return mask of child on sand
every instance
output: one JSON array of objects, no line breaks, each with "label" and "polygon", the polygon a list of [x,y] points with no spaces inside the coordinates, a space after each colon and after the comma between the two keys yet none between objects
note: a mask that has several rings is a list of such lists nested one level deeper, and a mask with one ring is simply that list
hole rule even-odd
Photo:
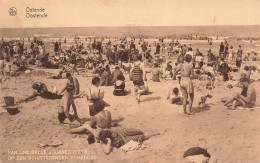
[{"label": "child on sand", "polygon": [[179,89],[176,87],[172,88],[170,88],[168,93],[167,100],[169,100],[170,104],[176,104],[174,103],[178,104],[182,103],[183,96],[182,98],[179,94]]},{"label": "child on sand", "polygon": [[184,114],[187,114],[186,107],[186,105],[189,97],[189,103],[188,114],[192,113],[191,112],[192,105],[194,97],[194,89],[192,81],[194,73],[193,68],[193,66],[191,62],[192,58],[192,56],[188,54],[185,57],[185,62],[175,71],[175,75],[178,71],[181,71],[181,77],[180,86],[183,93],[184,98],[183,103],[183,108]]}]

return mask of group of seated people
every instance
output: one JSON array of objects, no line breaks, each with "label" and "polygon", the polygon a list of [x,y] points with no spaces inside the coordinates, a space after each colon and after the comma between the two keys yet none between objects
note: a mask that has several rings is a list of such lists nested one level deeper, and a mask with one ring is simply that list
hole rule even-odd
[{"label": "group of seated people", "polygon": [[[118,148],[122,146],[132,140],[135,141],[141,142],[148,139],[152,136],[158,135],[162,133],[154,133],[147,135],[142,130],[131,128],[127,128],[113,127],[116,123],[121,122],[124,118],[112,119],[110,111],[105,109],[105,107],[110,106],[103,100],[104,96],[104,90],[100,86],[101,81],[99,77],[94,77],[92,80],[92,85],[86,93],[86,95],[88,102],[90,118],[90,122],[87,121],[83,122],[83,120],[78,117],[77,110],[73,101],[73,98],[68,98],[71,100],[67,101],[67,100],[63,101],[67,107],[59,107],[59,111],[58,118],[61,123],[66,123],[65,120],[67,117],[70,123],[76,122],[74,128],[70,129],[70,132],[74,134],[80,134],[85,133],[90,134],[88,138],[89,145],[96,141],[100,143],[103,150],[105,154],[109,154],[112,150],[112,146]],[[69,114],[70,105],[72,105],[74,111],[74,115]],[[68,90],[65,91],[69,92]]]}]

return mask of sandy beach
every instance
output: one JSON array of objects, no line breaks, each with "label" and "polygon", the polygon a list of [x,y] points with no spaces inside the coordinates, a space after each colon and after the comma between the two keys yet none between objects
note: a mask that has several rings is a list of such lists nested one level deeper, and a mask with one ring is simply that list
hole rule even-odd
[{"label": "sandy beach", "polygon": [[[66,79],[55,80],[46,78],[50,76],[58,74],[59,69],[41,69],[34,67],[29,67],[33,69],[30,74],[21,73],[18,77],[4,77],[0,86],[1,91],[0,98],[1,105],[0,122],[0,162],[6,163],[7,162],[24,162],[28,163],[37,161],[42,162],[73,162],[77,163],[86,162],[169,162],[184,163],[188,161],[183,158],[183,153],[189,148],[198,146],[207,149],[210,154],[217,157],[219,163],[255,163],[260,161],[260,101],[257,97],[256,105],[254,109],[241,110],[228,110],[220,100],[224,97],[228,97],[237,92],[241,92],[241,88],[235,87],[231,89],[226,86],[230,83],[222,81],[222,76],[216,76],[216,88],[212,90],[206,90],[206,81],[197,79],[193,80],[195,86],[204,92],[205,94],[209,93],[214,97],[207,100],[206,107],[200,108],[198,104],[201,94],[199,90],[195,88],[195,98],[193,106],[193,111],[194,115],[184,116],[182,106],[170,104],[166,99],[167,94],[169,87],[178,86],[178,81],[169,81],[163,80],[159,83],[151,81],[151,75],[149,72],[147,84],[151,93],[148,95],[141,96],[141,104],[137,103],[133,94],[122,97],[113,96],[113,86],[108,87],[104,87],[105,92],[105,96],[104,100],[112,106],[106,108],[111,112],[112,118],[123,117],[125,120],[118,124],[123,127],[142,129],[146,133],[157,131],[164,131],[164,134],[153,137],[143,143],[140,150],[129,153],[125,153],[120,149],[114,148],[110,155],[105,155],[102,150],[99,143],[89,145],[87,139],[88,135],[84,134],[78,135],[68,133],[69,126],[59,124],[57,116],[61,100],[49,100],[38,97],[33,101],[23,103],[18,106],[20,112],[15,115],[10,115],[4,110],[4,96],[14,96],[16,101],[34,93],[30,85],[35,82],[40,81],[46,84],[49,90],[55,85],[59,91],[66,83]],[[77,107],[80,118],[89,118],[88,106],[86,97],[74,99]],[[81,91],[85,91],[90,87],[92,73],[75,75],[79,81]],[[256,47],[258,43],[252,44],[246,42],[230,40],[228,43],[236,47],[241,43],[244,48],[245,53],[253,48],[257,51],[260,47]],[[195,42],[197,43],[192,45],[194,49],[198,47],[205,54],[208,47],[207,43]],[[43,143],[47,144],[53,142],[61,141],[63,144],[56,147],[45,147],[41,148],[37,145]],[[36,157],[39,156],[60,156],[65,157],[60,160],[49,160],[44,157]],[[133,89],[133,84],[129,79],[129,75],[125,73],[126,79],[126,87]],[[254,82],[253,85],[258,92],[257,96],[260,97],[260,82]],[[259,62],[245,62],[242,64],[250,64],[259,65]],[[213,49],[217,50],[219,43],[214,43]]]}]

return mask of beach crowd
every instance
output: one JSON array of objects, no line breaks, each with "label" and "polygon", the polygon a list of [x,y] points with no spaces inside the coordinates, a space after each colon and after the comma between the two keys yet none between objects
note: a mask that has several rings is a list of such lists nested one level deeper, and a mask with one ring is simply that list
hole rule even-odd
[{"label": "beach crowd", "polygon": [[[256,90],[251,83],[259,81],[259,75],[260,67],[243,64],[249,61],[255,62],[259,61],[257,53],[253,50],[249,53],[245,53],[242,46],[234,47],[225,39],[220,43],[215,43],[211,37],[189,36],[171,36],[171,41],[166,43],[164,37],[156,38],[154,42],[148,42],[143,37],[120,38],[96,37],[74,38],[73,44],[68,45],[68,41],[66,38],[58,41],[52,41],[51,53],[46,52],[46,42],[36,38],[8,41],[2,40],[0,56],[0,72],[1,76],[15,76],[26,67],[33,66],[37,68],[41,68],[60,69],[59,74],[48,77],[54,80],[64,79],[68,81],[61,90],[49,90],[44,82],[36,82],[32,86],[36,93],[17,102],[18,104],[32,100],[38,96],[49,99],[62,99],[58,112],[57,118],[60,123],[70,124],[74,127],[69,130],[71,134],[85,133],[89,134],[88,140],[90,144],[96,141],[101,143],[102,148],[105,154],[110,154],[112,147],[118,148],[127,144],[132,140],[134,141],[141,142],[146,140],[153,136],[163,134],[163,130],[148,134],[139,129],[115,127],[123,118],[113,119],[109,110],[109,104],[104,101],[104,87],[114,87],[112,96],[127,96],[130,94],[134,94],[138,104],[142,103],[142,97],[150,93],[146,82],[161,82],[163,87],[163,81],[178,81],[179,85],[170,87],[167,95],[167,99],[171,105],[183,105],[183,115],[188,116],[194,114],[192,110],[196,87],[192,80],[207,80],[206,89],[211,90],[216,89],[216,78],[221,77],[224,82],[236,81],[235,85],[230,83],[229,87],[239,86],[243,90],[231,97],[221,100],[228,109],[233,109],[242,108],[249,109],[254,107],[256,102]],[[87,97],[90,121],[83,121],[78,114],[74,99],[83,97]],[[183,39],[192,40],[204,40],[208,41],[208,48],[207,52],[203,54],[199,49],[190,44],[183,44],[178,41]],[[91,85],[85,93],[80,90],[81,86],[76,76],[85,73],[92,73]],[[207,98],[212,98],[212,95],[203,93],[199,88],[201,98],[200,107],[205,107]],[[125,83],[128,78],[132,83],[133,88],[128,88]],[[218,52],[212,49],[212,43],[219,44]],[[151,81],[148,81],[147,74],[151,74]],[[29,46],[24,47],[26,41],[30,43]],[[74,114],[70,114],[70,107],[72,107]],[[239,73],[239,76],[233,75]]]}]

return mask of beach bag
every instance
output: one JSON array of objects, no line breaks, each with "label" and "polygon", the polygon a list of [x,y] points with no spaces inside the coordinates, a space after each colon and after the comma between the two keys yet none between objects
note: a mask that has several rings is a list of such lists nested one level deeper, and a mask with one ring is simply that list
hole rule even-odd
[{"label": "beach bag", "polygon": [[100,93],[100,88],[99,91],[98,97],[97,99],[93,99],[91,92],[91,89],[89,88],[91,99],[93,100],[93,104],[91,108],[91,105],[89,108],[89,112],[91,116],[93,116],[103,110],[105,106],[105,102],[104,104],[103,100],[99,99]]}]

